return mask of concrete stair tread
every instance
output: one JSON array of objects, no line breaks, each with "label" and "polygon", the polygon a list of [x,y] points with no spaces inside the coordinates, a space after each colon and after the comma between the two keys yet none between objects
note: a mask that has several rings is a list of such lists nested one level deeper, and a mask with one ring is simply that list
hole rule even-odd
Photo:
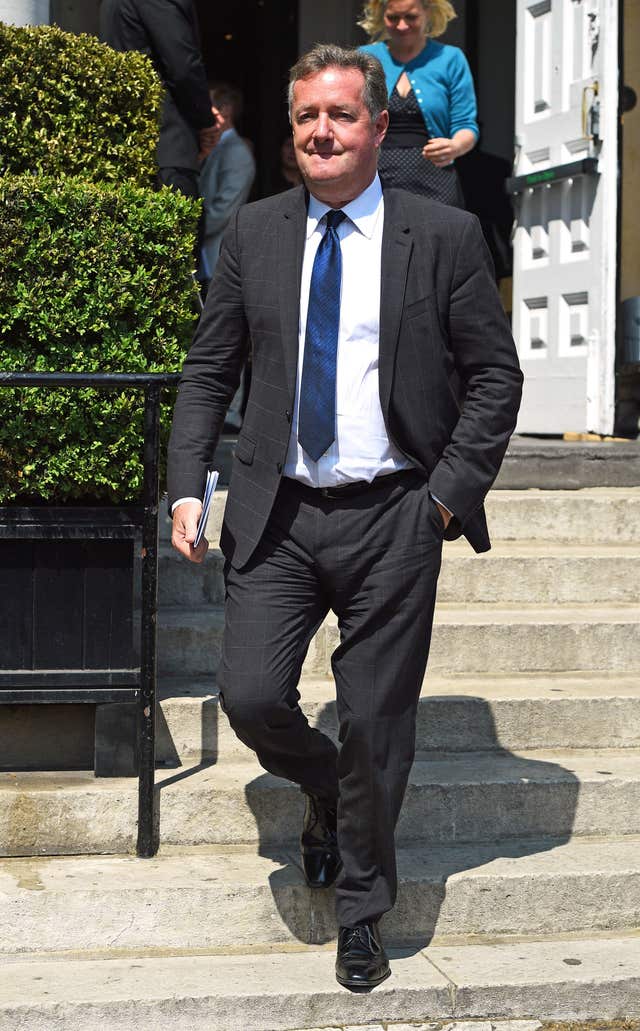
[{"label": "concrete stair tread", "polygon": [[[625,673],[605,671],[533,672],[484,674],[431,674],[428,670],[422,684],[421,699],[452,698],[468,698],[479,699],[490,704],[495,700],[549,699],[553,701],[603,699],[640,698],[640,671]],[[186,676],[159,677],[158,696],[161,701],[170,699],[192,704],[217,698],[218,692],[214,676],[200,679]],[[303,674],[300,683],[301,701],[304,708],[327,705],[335,701],[335,683],[332,677],[321,678]]]},{"label": "concrete stair tread", "polygon": [[565,605],[519,605],[507,608],[495,603],[485,603],[473,605],[463,605],[447,602],[436,605],[434,625],[455,624],[473,624],[477,625],[494,624],[515,625],[585,623],[591,625],[605,623],[636,623],[640,621],[640,605],[594,605],[590,603]]},{"label": "concrete stair tread", "polygon": [[489,491],[488,500],[507,504],[512,501],[522,500],[525,496],[536,496],[546,499],[557,497],[579,497],[580,499],[597,498],[640,500],[640,486],[590,486],[577,489],[543,488],[530,487],[522,489],[516,488],[508,488]]},{"label": "concrete stair tread", "polygon": [[418,1020],[428,1013],[430,1018],[492,1016],[519,1017],[530,1012],[538,1018],[582,1019],[640,1015],[640,937],[633,934],[591,938],[547,939],[511,943],[434,946],[391,953],[392,977],[369,995],[352,994],[339,987],[334,979],[334,949],[295,948],[240,955],[195,952],[158,956],[140,951],[131,955],[100,958],[75,956],[47,962],[33,956],[5,966],[0,975],[0,1021],[24,1031],[80,1031],[99,1026],[105,1031],[136,1026],[170,1026],[176,1031],[278,1031],[367,1021]]},{"label": "concrete stair tread", "polygon": [[[527,748],[585,748],[628,748],[640,745],[640,674],[578,671],[568,673],[470,674],[441,675],[428,671],[422,685],[417,724],[417,749],[446,757],[452,753]],[[219,707],[215,676],[196,678],[178,676],[159,680],[158,743],[158,763],[162,765],[213,760],[224,763],[235,757],[241,760],[249,754],[233,732]],[[312,724],[334,738],[338,735],[334,678],[305,675],[300,680],[301,706]]]},{"label": "concrete stair tread", "polygon": [[[101,894],[152,893],[166,891],[232,891],[240,908],[243,904],[243,893],[268,884],[269,874],[276,870],[280,873],[278,888],[304,884],[297,847],[269,850],[267,855],[258,854],[254,845],[161,846],[157,856],[142,861],[131,855],[86,855],[43,857],[0,858],[0,898],[21,897],[27,899],[32,891],[54,893],[67,897],[96,890]],[[411,846],[397,848],[399,881],[484,880],[488,878],[548,878],[557,875],[603,874],[610,877],[630,872],[640,877],[640,834],[616,837],[587,837],[564,842],[548,839],[520,841],[516,839],[487,844]]]},{"label": "concrete stair tread", "polygon": [[[436,606],[434,625],[458,624],[473,625],[500,624],[548,624],[587,623],[591,625],[605,623],[640,623],[640,605],[618,604],[601,605],[585,604],[557,605],[520,605],[507,608],[497,603],[485,603],[470,605],[443,602]],[[223,623],[224,617],[222,606],[211,604],[190,607],[180,605],[163,607],[158,613],[159,630],[163,627],[199,627],[210,622],[219,625]],[[337,625],[337,616],[331,611],[324,620],[327,625]]]},{"label": "concrete stair tread", "polygon": [[[490,751],[421,754],[413,764],[396,833],[400,845],[424,843],[453,844],[499,841],[507,837],[527,839],[560,838],[640,832],[640,748],[535,750],[514,753]],[[0,773],[0,854],[18,856],[128,852],[134,851],[138,780],[131,778],[95,779],[90,772],[51,772]],[[188,845],[260,842],[262,849],[298,840],[303,800],[297,786],[264,772],[255,759],[235,761],[235,757],[217,765],[187,765],[157,770],[161,840],[166,843]]]},{"label": "concrete stair tread", "polygon": [[[3,927],[0,962],[37,952],[50,956],[75,950],[128,949],[152,946],[156,952],[174,949],[244,948],[283,943],[322,944],[337,939],[333,892],[311,892],[303,881],[297,845],[257,851],[254,845],[163,846],[157,857],[142,861],[130,855],[44,857],[0,860],[0,917]],[[594,932],[636,926],[640,918],[640,836],[563,840],[555,838],[502,840],[486,844],[398,848],[398,896],[395,908],[384,918],[384,935],[388,945],[458,942],[472,938],[477,942],[532,934]]]},{"label": "concrete stair tread", "polygon": [[597,558],[602,560],[620,558],[631,560],[640,558],[640,548],[636,542],[612,542],[599,544],[532,541],[498,540],[492,543],[491,551],[478,554],[473,552],[465,540],[458,539],[452,542],[446,542],[443,554],[443,560],[467,558],[479,561],[490,561],[496,558],[528,558],[556,560],[588,559]]},{"label": "concrete stair tread", "polygon": [[[640,781],[640,748],[562,750],[550,749],[510,752],[459,752],[443,758],[419,758],[414,762],[409,780],[409,786],[431,784],[446,785],[502,783],[521,780],[546,782],[559,779],[602,782],[619,781]],[[265,772],[256,760],[250,757],[242,761],[229,761],[222,764],[187,764],[176,769],[160,769],[156,771],[156,783],[162,791],[170,788],[176,793],[206,790],[221,791],[235,789],[260,777],[260,787],[271,790],[290,790],[295,787],[290,782]],[[91,793],[137,793],[137,778],[95,778],[91,771],[40,771],[6,772],[0,773],[0,792],[65,792],[79,789]]]}]

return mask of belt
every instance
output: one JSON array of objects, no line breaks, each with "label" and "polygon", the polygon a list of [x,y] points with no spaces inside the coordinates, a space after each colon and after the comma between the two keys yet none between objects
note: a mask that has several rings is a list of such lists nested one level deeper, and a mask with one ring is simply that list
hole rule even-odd
[{"label": "belt", "polygon": [[341,500],[364,494],[381,488],[390,487],[410,478],[415,478],[420,475],[416,469],[403,469],[392,473],[380,475],[369,481],[361,480],[334,486],[324,487],[313,487],[293,478],[285,478],[284,483],[316,499],[319,498],[335,500]]}]

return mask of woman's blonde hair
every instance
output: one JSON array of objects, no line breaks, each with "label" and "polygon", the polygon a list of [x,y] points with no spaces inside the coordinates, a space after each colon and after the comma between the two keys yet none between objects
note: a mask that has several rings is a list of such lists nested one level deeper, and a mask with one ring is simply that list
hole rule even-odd
[{"label": "woman's blonde hair", "polygon": [[[437,37],[444,33],[449,22],[457,16],[452,4],[446,0],[417,0],[422,4],[428,15],[426,36]],[[358,23],[366,32],[372,42],[385,38],[384,13],[388,0],[371,0],[364,4],[362,17]]]}]

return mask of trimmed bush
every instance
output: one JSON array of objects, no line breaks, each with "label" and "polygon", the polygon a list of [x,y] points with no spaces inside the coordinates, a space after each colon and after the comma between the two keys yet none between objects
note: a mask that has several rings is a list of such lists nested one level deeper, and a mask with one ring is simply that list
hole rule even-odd
[{"label": "trimmed bush", "polygon": [[82,175],[95,180],[118,182],[125,180],[151,185],[156,172],[154,159],[162,100],[162,85],[148,57],[138,53],[118,53],[89,35],[73,35],[51,26],[17,28],[0,23],[0,168],[4,174],[29,172],[48,175]]},{"label": "trimmed bush", "polygon": [[[92,372],[179,371],[197,318],[195,289],[191,274],[198,205],[169,190],[155,192],[123,183],[117,188],[76,178],[21,177],[0,177],[0,370]],[[0,453],[0,503],[69,500],[129,501],[139,498],[142,479],[143,392],[11,390],[1,390]],[[165,404],[164,433],[168,424],[168,408]]]}]

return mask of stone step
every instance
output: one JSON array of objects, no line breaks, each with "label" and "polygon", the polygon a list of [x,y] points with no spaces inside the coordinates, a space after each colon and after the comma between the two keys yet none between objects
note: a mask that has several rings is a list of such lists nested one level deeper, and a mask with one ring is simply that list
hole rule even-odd
[{"label": "stone step", "polygon": [[[303,881],[297,848],[260,857],[251,846],[216,846],[194,849],[168,848],[150,861],[128,856],[0,859],[0,955],[71,950],[88,951],[106,947],[172,949],[241,947],[296,942],[323,944],[336,938],[333,891],[311,891]],[[384,918],[384,937],[387,944],[408,945],[470,935],[487,936],[608,931],[640,925],[640,838],[588,839],[559,844],[551,840],[498,842],[488,845],[402,849],[398,851],[399,892],[396,907]]]},{"label": "stone step", "polygon": [[[445,759],[418,759],[413,765],[397,833],[399,844],[467,844],[511,838],[554,838],[565,840],[580,836],[640,834],[640,752],[636,749],[604,750],[536,751],[517,753],[464,753]],[[7,856],[134,852],[137,808],[137,781],[133,779],[97,779],[87,772],[0,773],[0,854]],[[160,841],[166,845],[260,843],[260,849],[298,840],[303,801],[298,787],[264,773],[255,760],[238,763],[157,771],[160,806]]]},{"label": "stone step", "polygon": [[573,489],[593,487],[619,487],[640,485],[640,440],[590,441],[567,441],[563,439],[537,438],[516,434],[511,440],[496,483],[497,488],[514,488]]},{"label": "stone step", "polygon": [[464,543],[456,543],[445,548],[438,586],[438,602],[443,603],[467,603],[473,605],[485,603],[558,605],[587,604],[605,605],[616,604],[636,604],[639,596],[640,570],[640,548],[637,543],[630,545],[574,545],[538,542],[532,544],[500,541],[485,555],[475,556]]},{"label": "stone step", "polygon": [[[640,747],[640,678],[639,674],[601,673],[491,675],[440,675],[427,673],[422,689],[417,722],[417,749],[423,753],[442,754],[456,752],[564,748],[609,748]],[[202,681],[177,677],[161,680],[159,691],[157,758],[160,764],[173,765],[187,762],[243,760],[249,753],[231,729],[225,715],[220,711],[214,678]],[[338,739],[334,680],[302,678],[301,705],[312,725]]]},{"label": "stone step", "polygon": [[[640,486],[586,487],[582,489],[562,489],[564,484],[559,484],[553,489],[496,489],[491,491],[485,502],[491,537],[494,543],[503,540],[562,542],[570,544],[590,544],[633,543],[640,539]],[[227,493],[227,489],[220,489],[215,494],[208,521],[207,536],[212,546],[217,547]],[[170,520],[163,516],[160,529],[162,541],[170,541]],[[640,444],[635,447],[640,459]]]},{"label": "stone step", "polygon": [[[445,548],[438,586],[438,598],[441,603],[563,604],[582,603],[609,604],[636,603],[640,578],[640,548],[637,544],[623,545],[573,545],[541,542],[498,542],[490,552],[480,556],[475,555],[466,543],[452,543]],[[201,565],[191,565],[167,545],[161,548],[159,564],[159,599],[162,606],[221,604],[224,600],[221,552],[212,550]]]},{"label": "stone step", "polygon": [[491,537],[494,542],[502,540],[536,541],[587,545],[637,543],[640,538],[640,488],[624,488],[620,487],[573,490],[494,490],[487,496],[486,509]]},{"label": "stone step", "polygon": [[[428,669],[435,673],[513,673],[531,671],[565,671],[582,669],[620,671],[638,669],[640,650],[640,606],[623,605],[519,606],[513,609],[493,604],[460,606],[444,604],[437,605]],[[166,674],[215,673],[219,659],[224,615],[218,606],[192,608],[177,607],[160,610],[158,618],[159,670]],[[336,617],[331,613],[312,641],[304,667],[304,672],[317,676],[329,676],[331,671],[330,658],[339,641]]]},{"label": "stone step", "polygon": [[220,605],[224,602],[223,557],[219,549],[210,549],[202,564],[193,564],[181,556],[168,543],[160,543],[158,560],[158,602],[160,607],[169,607],[182,605],[191,607],[212,604]]},{"label": "stone step", "polygon": [[203,605],[198,607],[177,606],[159,609],[157,620],[157,653],[158,671],[160,675],[189,675],[216,672],[220,658],[224,620],[223,608],[218,605]]},{"label": "stone step", "polygon": [[392,976],[370,994],[354,994],[340,987],[334,979],[334,948],[255,951],[237,955],[198,950],[159,956],[148,950],[64,955],[56,960],[33,955],[5,963],[0,973],[0,1029],[27,1031],[125,1031],[171,1027],[173,1031],[276,1031],[401,1020],[407,1022],[448,1018],[519,1017],[532,1014],[543,1020],[589,1020],[640,1017],[640,938],[634,934],[597,937],[436,946],[391,951]]},{"label": "stone step", "polygon": [[[429,662],[431,673],[486,673],[511,673],[531,671],[567,671],[581,669],[619,671],[637,669],[640,652],[640,607],[578,605],[557,607],[532,605],[506,609],[500,605],[464,606],[440,604],[436,608]],[[319,631],[311,647],[305,668],[317,674],[328,675],[330,671],[330,657],[340,640],[335,618],[330,616]]]}]

